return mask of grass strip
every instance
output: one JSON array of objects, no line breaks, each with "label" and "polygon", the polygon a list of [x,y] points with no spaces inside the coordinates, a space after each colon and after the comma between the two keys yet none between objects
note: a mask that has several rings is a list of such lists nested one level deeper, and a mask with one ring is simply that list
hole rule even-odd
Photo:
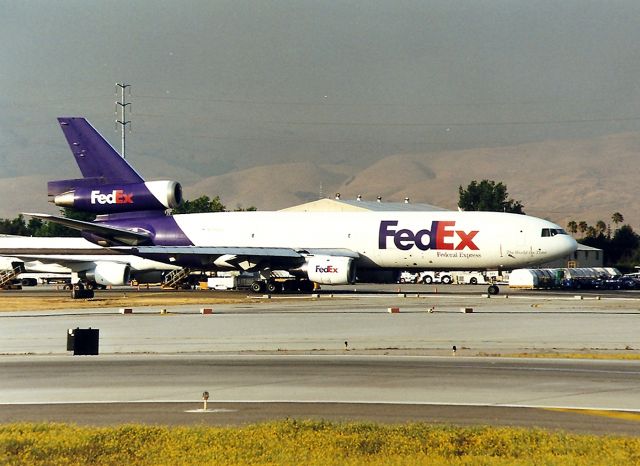
[{"label": "grass strip", "polygon": [[640,437],[605,437],[551,432],[537,429],[434,426],[422,423],[391,425],[285,420],[238,427],[176,427],[133,425],[95,428],[64,424],[14,424],[0,425],[0,465],[157,465],[249,464],[262,465],[357,465],[382,464],[405,465],[423,464],[436,465],[477,465],[538,464],[567,465],[640,464]]}]

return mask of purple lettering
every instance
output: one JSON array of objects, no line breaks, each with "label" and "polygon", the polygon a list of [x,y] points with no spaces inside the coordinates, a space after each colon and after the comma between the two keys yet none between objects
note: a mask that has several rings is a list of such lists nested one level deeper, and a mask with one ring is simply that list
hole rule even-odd
[{"label": "purple lettering", "polygon": [[[415,233],[411,230],[406,228],[396,230],[395,228],[399,222],[390,220],[384,220],[380,222],[379,233],[379,249],[387,249],[387,239],[391,237],[396,248],[403,251],[411,250],[414,246],[423,251],[432,250],[461,250],[465,249],[476,250],[480,250],[473,240],[480,230],[474,230],[467,232],[460,230],[454,230],[456,221],[435,221],[431,222],[431,229],[421,229]],[[454,234],[457,235],[459,240],[457,244],[450,242],[452,240],[456,240]]]}]

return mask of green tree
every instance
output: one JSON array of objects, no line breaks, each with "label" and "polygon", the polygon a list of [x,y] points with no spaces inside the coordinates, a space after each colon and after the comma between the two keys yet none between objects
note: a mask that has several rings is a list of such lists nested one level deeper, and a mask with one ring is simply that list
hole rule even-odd
[{"label": "green tree", "polygon": [[[228,211],[226,207],[221,201],[219,195],[212,199],[205,195],[204,195],[197,198],[192,201],[186,200],[179,206],[172,210],[172,214],[186,214],[195,213],[218,212]],[[238,204],[234,210],[235,211],[257,211],[256,207],[252,206],[244,208]]]},{"label": "green tree", "polygon": [[207,212],[221,212],[226,211],[226,207],[222,203],[218,195],[212,199],[205,195],[198,197],[192,201],[186,200],[177,207],[173,209],[172,214],[204,213]]},{"label": "green tree", "polygon": [[572,220],[568,222],[567,227],[568,231],[572,234],[576,234],[578,230],[578,225],[576,221]]},{"label": "green tree", "polygon": [[[6,219],[0,220],[0,234],[5,234],[25,236],[54,237],[76,237],[80,236],[80,232],[76,230],[68,228],[56,223],[44,221],[36,218],[31,218],[27,223],[22,214],[12,220]],[[79,211],[69,208],[65,208],[61,210],[62,217],[86,221],[91,221],[95,220],[95,214]]]},{"label": "green tree", "polygon": [[459,199],[458,206],[465,211],[490,211],[507,212],[524,214],[522,202],[507,198],[508,194],[506,185],[489,180],[483,180],[479,183],[474,179],[465,189],[459,185]]},{"label": "green tree", "polygon": [[609,263],[617,265],[624,264],[630,267],[637,264],[625,264],[636,255],[638,248],[640,245],[640,239],[637,234],[633,231],[632,227],[628,225],[622,225],[615,233],[611,241],[609,252]]},{"label": "green tree", "polygon": [[2,219],[0,222],[0,234],[28,236],[29,234],[25,220],[22,214],[13,219]]}]

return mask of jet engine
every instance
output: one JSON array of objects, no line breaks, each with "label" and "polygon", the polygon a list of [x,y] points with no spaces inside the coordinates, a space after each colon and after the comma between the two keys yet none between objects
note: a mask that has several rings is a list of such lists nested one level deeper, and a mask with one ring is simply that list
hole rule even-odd
[{"label": "jet engine", "polygon": [[308,257],[307,261],[299,269],[291,271],[293,274],[299,273],[306,274],[309,280],[321,284],[326,284],[339,285],[355,283],[356,269],[353,258],[349,257],[337,256],[316,255]]},{"label": "jet engine", "polygon": [[104,214],[145,210],[157,210],[177,207],[182,202],[182,189],[180,184],[174,181],[153,181],[143,183],[98,185],[85,187],[79,186],[54,196],[53,201],[55,205],[62,207],[71,207],[78,210],[100,214]]},{"label": "jet engine", "polygon": [[120,263],[110,262],[95,262],[95,268],[91,270],[87,271],[83,274],[85,279],[90,282],[94,282],[100,285],[123,285],[129,282],[131,269],[129,265]]}]

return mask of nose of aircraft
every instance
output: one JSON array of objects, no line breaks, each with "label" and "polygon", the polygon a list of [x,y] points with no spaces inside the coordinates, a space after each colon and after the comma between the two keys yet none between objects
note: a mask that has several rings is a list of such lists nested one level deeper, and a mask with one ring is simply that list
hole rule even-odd
[{"label": "nose of aircraft", "polygon": [[556,235],[558,242],[558,255],[562,255],[562,256],[566,255],[571,254],[577,250],[578,244],[576,240],[571,236],[567,234],[562,235]]}]

